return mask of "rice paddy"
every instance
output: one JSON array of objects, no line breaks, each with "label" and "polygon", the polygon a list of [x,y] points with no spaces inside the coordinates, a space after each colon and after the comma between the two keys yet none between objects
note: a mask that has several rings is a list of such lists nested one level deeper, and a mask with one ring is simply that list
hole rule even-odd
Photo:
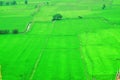
[{"label": "rice paddy", "polygon": [[[53,0],[46,4],[47,1],[42,0],[41,2],[37,0],[33,1],[32,0],[26,5],[21,1],[17,1],[20,3],[15,6],[0,6],[0,30],[6,29],[11,31],[14,29],[18,29],[20,33],[16,34],[0,34],[0,80],[116,80],[116,74],[120,68],[120,10],[120,1],[118,0],[112,2],[112,5],[110,0],[104,2],[100,1],[97,2],[92,0],[87,0],[75,1],[73,0],[67,1],[62,0],[62,1]],[[63,16],[62,20],[52,22],[52,15],[59,13]],[[103,11],[102,7],[103,3],[106,3],[106,7]],[[80,15],[83,18],[79,18]]]}]

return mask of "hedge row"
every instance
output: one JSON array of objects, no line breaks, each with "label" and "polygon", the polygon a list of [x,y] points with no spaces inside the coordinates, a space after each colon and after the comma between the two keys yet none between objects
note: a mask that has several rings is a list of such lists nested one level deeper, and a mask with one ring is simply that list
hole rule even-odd
[{"label": "hedge row", "polygon": [[13,5],[17,5],[17,2],[15,1],[0,1],[0,6],[6,6]]},{"label": "hedge row", "polygon": [[[10,32],[10,30],[0,30],[0,34],[9,34]],[[18,34],[20,32],[16,29],[15,29],[13,30],[12,31],[13,34]]]}]

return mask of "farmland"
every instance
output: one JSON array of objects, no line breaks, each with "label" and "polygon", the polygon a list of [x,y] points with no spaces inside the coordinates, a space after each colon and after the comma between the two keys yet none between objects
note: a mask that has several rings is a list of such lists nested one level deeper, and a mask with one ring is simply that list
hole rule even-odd
[{"label": "farmland", "polygon": [[[0,6],[0,30],[10,30],[10,32],[15,29],[19,30],[19,34],[11,34],[13,33],[5,34],[0,34],[0,76],[1,80],[115,80],[116,75],[120,68],[120,10],[120,1],[118,0],[112,2],[111,4],[110,0],[103,2],[102,0],[97,2],[90,0],[83,0],[79,1],[71,0],[53,0],[49,1],[49,4],[46,4],[47,1],[41,0],[43,1],[36,0],[34,1],[30,0],[26,6],[22,1],[18,0],[18,4],[14,6]],[[63,20],[52,21],[52,15],[59,13],[63,16]],[[106,7],[103,11],[102,6],[104,2],[106,5]],[[82,17],[83,18],[79,18],[79,16]]]}]

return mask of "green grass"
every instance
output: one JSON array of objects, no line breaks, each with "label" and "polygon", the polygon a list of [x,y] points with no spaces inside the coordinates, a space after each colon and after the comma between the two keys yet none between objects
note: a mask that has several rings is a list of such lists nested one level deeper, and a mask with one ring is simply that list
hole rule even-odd
[{"label": "green grass", "polygon": [[[120,10],[119,12],[120,7],[118,5],[119,0],[116,0],[111,9],[107,0],[108,7],[104,10],[101,9],[101,5],[104,2],[99,1],[97,6],[94,1],[90,1],[86,2],[86,0],[81,0],[81,2],[72,0],[70,1],[50,1],[50,5],[42,5],[39,11],[33,17],[32,14],[36,11],[35,6],[37,3],[33,4],[31,0],[31,4],[27,5],[20,4],[16,6],[4,6],[0,7],[0,29],[7,29],[12,30],[17,28],[21,31],[26,31],[26,26],[31,20],[32,23],[29,31],[22,34],[21,33],[16,35],[12,34],[4,35],[0,35],[0,63],[2,71],[1,70],[2,76],[2,80],[30,80],[31,77],[34,80],[94,80],[92,79],[99,80],[115,80],[116,74],[120,67],[120,63],[119,59],[120,53],[119,47],[120,48],[120,21],[119,17]],[[51,22],[52,16],[57,13],[61,13],[63,16],[63,20]],[[83,19],[79,19],[78,16],[83,16]],[[44,0],[42,0],[40,4],[44,2]]]}]

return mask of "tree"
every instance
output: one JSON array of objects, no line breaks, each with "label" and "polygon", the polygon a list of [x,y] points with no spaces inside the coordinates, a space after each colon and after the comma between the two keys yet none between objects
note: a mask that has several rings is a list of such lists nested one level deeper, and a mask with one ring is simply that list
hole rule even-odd
[{"label": "tree", "polygon": [[10,2],[6,2],[6,5],[9,6],[10,4]]},{"label": "tree", "polygon": [[53,15],[53,17],[52,21],[57,20],[61,20],[63,16],[60,14],[57,14]]},{"label": "tree", "polygon": [[15,29],[11,32],[14,34],[18,34],[20,32],[16,29]]},{"label": "tree", "polygon": [[0,6],[3,6],[3,1],[0,1]]},{"label": "tree", "polygon": [[28,4],[28,0],[25,0],[25,4],[27,5]]},{"label": "tree", "polygon": [[14,1],[10,3],[13,5],[16,5],[17,3],[18,2]]}]

